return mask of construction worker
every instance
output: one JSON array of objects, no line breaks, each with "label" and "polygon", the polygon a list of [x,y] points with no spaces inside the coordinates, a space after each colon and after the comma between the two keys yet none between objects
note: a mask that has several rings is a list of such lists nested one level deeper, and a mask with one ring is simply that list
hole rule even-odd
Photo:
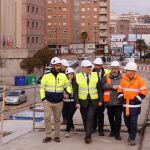
[{"label": "construction worker", "polygon": [[[105,106],[103,103],[103,105],[99,107],[100,106],[97,106],[96,111],[94,117],[93,132],[95,132],[98,125],[98,128],[99,136],[104,136],[104,114]],[[105,75],[107,75],[110,71],[108,69],[104,69],[103,66],[103,62],[101,58],[96,58],[93,63],[94,64],[94,68],[93,70],[95,73],[96,71],[98,75],[100,80],[101,81]]]},{"label": "construction worker", "polygon": [[113,61],[110,66],[111,67],[111,71],[109,75],[108,73],[103,80],[103,81],[104,97],[103,99],[106,107],[107,108],[107,112],[110,125],[111,131],[109,135],[111,137],[115,137],[116,140],[121,140],[120,133],[121,125],[122,115],[122,111],[123,107],[122,106],[119,102],[118,98],[118,94],[117,92],[119,84],[122,78],[122,75],[120,71],[120,63],[117,61]]},{"label": "construction worker", "polygon": [[51,141],[51,115],[53,110],[54,122],[54,130],[55,132],[54,137],[54,141],[59,142],[60,142],[60,137],[59,139],[60,131],[60,118],[62,110],[63,105],[63,101],[64,95],[63,96],[64,88],[67,88],[65,87],[69,86],[69,81],[64,73],[60,73],[61,66],[61,62],[59,58],[58,57],[54,57],[51,61],[52,68],[50,73],[46,74],[42,77],[41,84],[40,92],[40,96],[43,102],[44,109],[45,125],[46,136],[43,140],[43,143],[46,143]]},{"label": "construction worker", "polygon": [[77,73],[75,79],[73,86],[73,90],[74,98],[76,103],[76,107],[80,110],[82,118],[85,131],[86,132],[85,137],[85,143],[89,143],[92,142],[91,133],[92,133],[93,123],[93,119],[97,106],[98,105],[102,106],[102,99],[100,99],[101,86],[99,78],[97,73],[96,72],[92,72],[92,66],[93,64],[88,60],[84,60],[81,62],[82,72]]},{"label": "construction worker", "polygon": [[136,145],[135,138],[136,140],[137,127],[138,115],[140,114],[141,110],[141,103],[147,94],[147,91],[144,80],[137,74],[137,64],[134,62],[128,62],[125,67],[126,72],[121,81],[118,90],[118,97],[121,103],[123,104],[124,120],[128,130],[129,135],[128,140],[131,146]]},{"label": "construction worker", "polygon": [[70,82],[70,86],[67,87],[65,93],[66,95],[64,101],[65,106],[66,104],[67,114],[67,119],[66,132],[65,136],[66,138],[70,138],[70,132],[71,128],[74,129],[73,118],[73,116],[77,108],[75,107],[75,103],[73,97],[73,88],[72,86],[75,74],[74,68],[73,70],[71,67],[68,67],[66,71],[66,74]]},{"label": "construction worker", "polygon": [[[62,115],[63,119],[62,124],[65,125],[67,124],[67,110],[66,106],[67,108],[66,103],[63,104]],[[61,72],[64,73],[65,73],[68,67],[69,67],[69,63],[66,59],[62,59],[61,62]]]}]

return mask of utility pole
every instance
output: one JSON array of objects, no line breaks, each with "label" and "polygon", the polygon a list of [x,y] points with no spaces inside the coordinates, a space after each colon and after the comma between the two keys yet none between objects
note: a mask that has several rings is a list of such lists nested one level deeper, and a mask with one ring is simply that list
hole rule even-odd
[{"label": "utility pole", "polygon": [[96,57],[96,34],[97,36],[96,28],[96,24],[95,27],[94,31],[95,39],[95,59]]}]

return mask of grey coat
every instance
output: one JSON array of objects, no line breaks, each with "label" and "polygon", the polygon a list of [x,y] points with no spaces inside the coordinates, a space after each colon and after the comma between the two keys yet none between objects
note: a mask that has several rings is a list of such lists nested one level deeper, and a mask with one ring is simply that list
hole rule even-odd
[{"label": "grey coat", "polygon": [[111,84],[107,84],[106,81],[106,75],[103,79],[102,84],[103,90],[110,90],[110,101],[107,103],[105,103],[106,106],[121,105],[119,103],[117,90],[112,89],[112,86],[115,85],[119,85],[120,81],[121,81],[122,77],[121,73],[119,71],[119,75],[116,77],[115,77],[110,73]]}]

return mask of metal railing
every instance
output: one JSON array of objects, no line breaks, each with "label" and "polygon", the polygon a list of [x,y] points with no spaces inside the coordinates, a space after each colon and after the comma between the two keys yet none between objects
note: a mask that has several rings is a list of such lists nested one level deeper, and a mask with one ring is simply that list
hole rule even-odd
[{"label": "metal railing", "polygon": [[37,89],[40,87],[37,85],[34,86],[30,87],[20,87],[22,88],[18,87],[20,88],[16,87],[18,88],[14,87],[10,87],[9,91],[10,89],[10,91],[13,90],[26,90],[24,89],[34,90],[33,98],[34,96],[33,102],[32,102],[28,104],[24,104],[20,106],[18,106],[14,108],[6,108],[5,101],[6,94],[8,90],[7,91],[6,86],[3,86],[2,95],[3,95],[2,98],[2,102],[0,114],[1,116],[1,124],[0,139],[0,143],[3,143],[4,131],[4,119],[5,113],[17,111],[15,110],[19,110],[23,108],[27,108],[31,106],[32,106],[33,116],[33,131],[35,128],[35,121],[36,123],[35,116],[36,111],[35,106],[38,103],[40,103],[37,99]]}]

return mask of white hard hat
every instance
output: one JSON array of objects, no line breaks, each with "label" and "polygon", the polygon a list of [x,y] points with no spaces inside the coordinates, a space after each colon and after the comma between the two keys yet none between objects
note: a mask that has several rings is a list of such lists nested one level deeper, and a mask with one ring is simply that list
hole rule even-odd
[{"label": "white hard hat", "polygon": [[127,70],[131,70],[136,71],[137,69],[137,64],[134,62],[131,61],[127,63],[124,69]]},{"label": "white hard hat", "polygon": [[81,67],[87,67],[91,66],[92,68],[92,63],[88,60],[83,60],[81,63]]},{"label": "white hard hat", "polygon": [[67,74],[71,73],[75,73],[74,69],[70,67],[67,68],[65,73]]},{"label": "white hard hat", "polygon": [[120,65],[121,64],[117,61],[113,61],[113,63],[112,61],[110,66],[113,67],[119,67]]},{"label": "white hard hat", "polygon": [[67,67],[69,67],[69,63],[66,59],[62,59],[61,62],[61,64]]},{"label": "white hard hat", "polygon": [[93,64],[102,65],[103,63],[102,59],[100,58],[96,58],[93,63]]},{"label": "white hard hat", "polygon": [[57,57],[53,57],[51,60],[51,64],[53,65],[61,63],[61,60]]}]

